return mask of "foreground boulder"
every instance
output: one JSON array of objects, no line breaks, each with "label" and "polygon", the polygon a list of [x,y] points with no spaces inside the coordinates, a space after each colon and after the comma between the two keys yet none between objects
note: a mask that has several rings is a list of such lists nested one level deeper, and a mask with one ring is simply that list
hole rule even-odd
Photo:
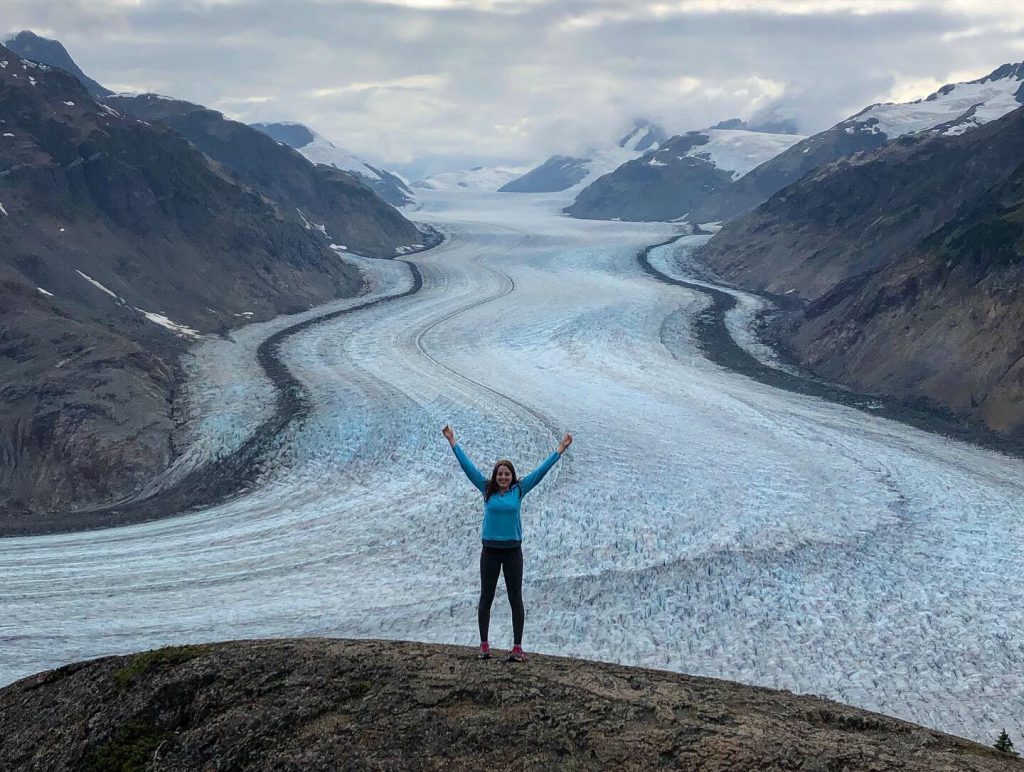
[{"label": "foreground boulder", "polygon": [[657,767],[709,770],[1016,770],[1024,764],[985,746],[882,715],[807,696],[660,671],[539,655],[522,664],[476,660],[475,651],[462,647],[401,642],[301,639],[172,647],[127,657],[108,657],[35,675],[0,690],[0,769],[36,770],[345,769],[644,769]]}]

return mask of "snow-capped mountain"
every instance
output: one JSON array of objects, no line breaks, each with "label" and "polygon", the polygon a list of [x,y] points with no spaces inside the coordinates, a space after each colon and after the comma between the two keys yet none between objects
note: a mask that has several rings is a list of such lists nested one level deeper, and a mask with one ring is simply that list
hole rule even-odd
[{"label": "snow-capped mountain", "polygon": [[638,120],[616,143],[603,147],[596,147],[580,157],[560,155],[551,156],[545,162],[500,188],[502,192],[558,192],[577,186],[583,186],[629,161],[658,146],[667,136],[662,128],[645,120]]},{"label": "snow-capped mountain", "polygon": [[443,191],[457,191],[461,190],[485,192],[492,192],[496,191],[508,182],[520,176],[524,172],[522,167],[493,167],[479,166],[470,169],[450,172],[441,172],[411,183],[414,188]]},{"label": "snow-capped mountain", "polygon": [[900,136],[924,132],[956,135],[1003,116],[1024,103],[1024,63],[1003,65],[984,77],[970,81],[946,85],[925,98],[906,103],[874,104],[827,130],[808,137],[746,175],[734,185],[711,196],[691,214],[691,221],[705,221],[728,219],[747,212],[766,200],[777,191],[801,178],[813,169],[858,152],[872,149]]},{"label": "snow-capped mountain", "polygon": [[[574,203],[565,210],[568,214],[587,219],[670,220],[684,216],[709,196],[731,184],[758,166],[803,139],[800,135],[761,132],[738,129],[711,128],[672,137],[653,150],[623,164],[610,173],[599,178],[582,190]],[[742,125],[733,122],[718,125]]]},{"label": "snow-capped mountain", "polygon": [[930,130],[946,135],[956,135],[1000,117],[1024,104],[1024,63],[1004,65],[985,77],[971,81],[946,85],[926,98],[907,103],[886,103],[873,105],[835,126],[848,133],[863,132],[883,134],[889,139],[906,134]]},{"label": "snow-capped mountain", "polygon": [[288,122],[256,123],[250,125],[276,140],[296,149],[311,162],[331,166],[357,175],[383,199],[395,206],[402,206],[411,202],[414,196],[404,180],[397,175],[371,165],[345,149],[338,146],[303,124]]}]

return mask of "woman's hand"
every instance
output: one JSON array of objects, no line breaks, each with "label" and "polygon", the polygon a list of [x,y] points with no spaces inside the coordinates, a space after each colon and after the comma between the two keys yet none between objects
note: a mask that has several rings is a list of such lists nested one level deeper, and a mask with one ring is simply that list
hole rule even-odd
[{"label": "woman's hand", "polygon": [[566,433],[564,437],[561,441],[558,447],[557,452],[560,454],[565,453],[564,452],[573,441],[573,437],[570,433]]},{"label": "woman's hand", "polygon": [[454,447],[456,443],[454,436],[454,433],[450,425],[445,425],[442,430],[442,433],[448,441],[451,446]]}]

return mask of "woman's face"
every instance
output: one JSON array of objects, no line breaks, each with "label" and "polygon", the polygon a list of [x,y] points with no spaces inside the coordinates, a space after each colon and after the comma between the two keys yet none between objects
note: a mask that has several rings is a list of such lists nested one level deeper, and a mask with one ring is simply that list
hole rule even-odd
[{"label": "woman's face", "polygon": [[511,485],[512,479],[512,472],[508,467],[503,464],[497,468],[496,475],[496,481],[500,489],[503,490],[507,489]]}]

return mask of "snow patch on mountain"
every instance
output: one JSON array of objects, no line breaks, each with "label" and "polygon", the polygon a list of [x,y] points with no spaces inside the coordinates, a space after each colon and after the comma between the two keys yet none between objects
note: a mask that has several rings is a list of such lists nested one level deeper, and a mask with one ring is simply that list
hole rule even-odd
[{"label": "snow patch on mountain", "polygon": [[324,164],[345,171],[353,172],[374,181],[380,181],[381,177],[377,170],[349,151],[335,145],[331,141],[313,131],[314,140],[298,149],[301,154],[314,163]]},{"label": "snow patch on mountain", "polygon": [[936,129],[947,135],[961,134],[969,129],[996,119],[1021,106],[1024,101],[1024,65],[1004,65],[989,75],[975,81],[947,85],[925,98],[907,103],[874,104],[838,125],[849,133],[864,131],[883,134],[890,139],[906,134]]},{"label": "snow patch on mountain", "polygon": [[767,133],[737,130],[708,129],[701,133],[708,137],[708,143],[693,147],[683,155],[703,159],[713,164],[720,169],[731,171],[733,180],[738,179],[756,167],[779,154],[803,139],[802,135]]},{"label": "snow patch on mountain", "polygon": [[167,317],[161,314],[147,311],[136,307],[135,309],[150,321],[161,326],[178,335],[184,337],[197,338],[201,336],[199,332],[185,325],[174,322]]},{"label": "snow patch on mountain", "polygon": [[76,271],[82,278],[101,291],[105,293],[122,305],[126,303],[126,301],[101,283],[90,276],[77,269]]},{"label": "snow patch on mountain", "polygon": [[637,120],[629,131],[614,143],[602,146],[594,146],[577,156],[554,155],[502,187],[502,192],[516,192],[521,193],[571,191],[577,192],[598,178],[616,169],[623,164],[640,157],[645,153],[658,148],[666,140],[666,133],[658,126],[645,120]]},{"label": "snow patch on mountain", "polygon": [[491,167],[479,166],[466,170],[438,173],[421,180],[413,182],[411,187],[431,190],[451,192],[459,190],[485,192],[493,192],[512,180],[518,178],[527,170],[523,167],[505,167],[499,166]]}]

